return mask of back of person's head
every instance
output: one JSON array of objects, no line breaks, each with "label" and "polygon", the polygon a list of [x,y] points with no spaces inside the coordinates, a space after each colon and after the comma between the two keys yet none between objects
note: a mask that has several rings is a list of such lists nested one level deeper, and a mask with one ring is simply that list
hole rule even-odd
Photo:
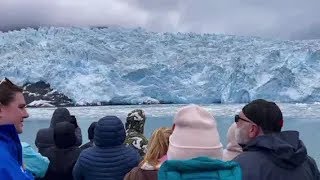
[{"label": "back of person's head", "polygon": [[51,122],[50,127],[53,128],[55,127],[57,123],[64,122],[70,122],[71,120],[71,116],[69,110],[66,108],[57,108],[53,113],[51,120]]},{"label": "back of person's head", "polygon": [[244,106],[242,109],[243,114],[249,119],[256,124],[261,128],[264,134],[272,133],[281,131],[283,124],[283,118],[282,113],[279,107],[273,102],[267,101],[263,99],[257,99]]},{"label": "back of person's head", "polygon": [[69,122],[59,122],[61,123],[57,123],[54,128],[54,142],[57,148],[61,149],[65,149],[70,147],[75,146],[76,140],[75,130],[75,126]]},{"label": "back of person's head", "polygon": [[148,163],[154,167],[158,164],[160,163],[159,160],[161,158],[166,155],[168,150],[169,144],[169,138],[172,133],[172,129],[170,128],[161,127],[161,128],[155,130],[152,135],[149,141],[148,146],[148,150],[144,157],[143,163],[144,162]]},{"label": "back of person's head", "polygon": [[7,106],[8,105],[13,101],[16,93],[22,93],[23,91],[23,89],[16,85],[12,83],[9,79],[5,78],[0,83],[0,101],[1,105]]},{"label": "back of person's head", "polygon": [[236,127],[236,123],[232,123],[232,124],[229,128],[227,133],[227,137],[228,143],[226,148],[223,153],[223,160],[231,160],[242,152],[242,148],[241,147],[237,142],[235,133]]},{"label": "back of person's head", "polygon": [[142,134],[143,134],[144,130],[144,126],[146,118],[144,111],[141,109],[136,109],[132,111],[127,115],[125,126],[126,130],[134,130]]},{"label": "back of person's head", "polygon": [[35,144],[38,147],[39,151],[39,152],[46,148],[48,148],[54,145],[51,143],[55,143],[53,141],[53,136],[54,132],[53,128],[44,128],[39,130],[38,131],[36,135]]},{"label": "back of person's head", "polygon": [[105,116],[98,121],[94,130],[94,142],[95,146],[100,147],[108,147],[117,146],[123,144],[126,136],[125,130],[122,122],[118,117],[114,116]]},{"label": "back of person's head", "polygon": [[216,122],[213,116],[203,108],[197,105],[189,105],[180,109],[177,113],[174,119],[174,129],[172,134],[169,139],[169,146],[167,155],[169,160],[172,159],[189,159],[201,156],[208,156],[213,158],[222,159],[222,144],[221,144]]},{"label": "back of person's head", "polygon": [[96,126],[97,122],[92,122],[88,129],[88,138],[89,140],[93,140],[94,136],[94,130]]}]

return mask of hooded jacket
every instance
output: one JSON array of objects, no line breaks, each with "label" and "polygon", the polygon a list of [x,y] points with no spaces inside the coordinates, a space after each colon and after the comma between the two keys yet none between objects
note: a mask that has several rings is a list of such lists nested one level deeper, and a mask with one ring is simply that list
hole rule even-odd
[{"label": "hooded jacket", "polygon": [[129,113],[127,117],[125,125],[126,131],[126,135],[125,144],[134,148],[138,151],[141,157],[143,157],[147,151],[147,147],[148,141],[144,135],[144,127],[146,119],[146,117],[144,111],[140,109],[136,109]]},{"label": "hooded jacket", "polygon": [[72,179],[72,170],[79,156],[80,152],[80,148],[75,145],[76,139],[75,133],[75,128],[73,124],[66,122],[60,122],[55,126],[54,131],[54,138],[55,146],[45,150],[44,155],[48,157],[50,161],[49,167],[46,174],[44,179],[49,180],[51,179],[68,180]]},{"label": "hooded jacket", "polygon": [[[35,143],[40,153],[42,154],[44,150],[53,146],[54,146],[54,140],[53,138],[54,130],[53,130],[57,123],[64,122],[71,122],[70,113],[67,108],[57,108],[54,112],[51,119],[50,126],[49,128],[45,128],[41,129],[37,132]],[[78,126],[75,131],[76,137],[77,137],[76,141],[76,145],[79,146],[82,144],[82,137],[81,130]]]},{"label": "hooded jacket", "polygon": [[312,158],[307,155],[307,151],[303,143],[299,138],[299,133],[296,131],[285,131],[283,132],[259,136],[247,144],[243,149],[243,153],[237,156],[234,160],[240,164],[243,174],[243,180],[282,180],[286,179],[295,180],[320,180],[319,171],[315,162]]},{"label": "hooded jacket", "polygon": [[34,150],[29,144],[25,142],[21,142],[22,149],[23,155],[23,162],[27,170],[29,170],[34,176],[39,178],[44,177],[49,165],[49,160],[48,158],[43,156],[39,153]]},{"label": "hooded jacket", "polygon": [[125,136],[125,130],[123,125],[120,119],[115,116],[106,116],[98,121],[95,128],[94,133],[94,142],[95,146],[83,150],[73,170],[73,175],[74,179],[79,180],[91,180],[104,179],[123,180],[124,176],[133,168],[138,165],[140,157],[137,151],[130,147],[126,147],[124,144]]},{"label": "hooded jacket", "polygon": [[216,159],[212,159],[208,157],[198,157],[193,159],[185,160],[169,160],[165,161],[160,168],[158,175],[158,179],[163,180],[188,180],[192,179],[203,180],[241,180],[241,170],[238,163],[230,161],[226,162]]},{"label": "hooded jacket", "polygon": [[23,167],[22,154],[22,148],[20,142],[20,140],[18,136],[15,128],[14,125],[0,125],[0,179],[3,180],[32,180],[34,179],[30,172],[26,171]]}]

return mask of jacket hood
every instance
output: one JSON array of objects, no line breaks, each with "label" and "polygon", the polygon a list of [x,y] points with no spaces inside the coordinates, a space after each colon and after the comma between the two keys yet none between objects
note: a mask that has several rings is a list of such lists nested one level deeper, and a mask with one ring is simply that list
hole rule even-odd
[{"label": "jacket hood", "polygon": [[7,147],[5,147],[12,156],[14,159],[15,157],[19,164],[20,165],[22,165],[22,148],[18,134],[17,134],[15,126],[11,124],[7,125],[0,125],[0,141],[1,141],[7,144]]},{"label": "jacket hood", "polygon": [[255,139],[247,144],[243,150],[246,151],[257,151],[266,152],[270,157],[273,162],[278,166],[282,168],[288,169],[292,169],[302,164],[306,160],[307,156],[307,152],[306,148],[303,143],[299,138],[299,132],[295,131],[283,131],[283,132],[259,136]]},{"label": "jacket hood", "polygon": [[41,148],[48,148],[52,146],[53,146],[54,142],[53,137],[53,128],[42,128],[44,129],[40,129],[37,133],[35,141],[35,145],[40,149]]},{"label": "jacket hood", "polygon": [[127,131],[135,131],[142,134],[144,133],[144,128],[146,117],[144,111],[140,109],[136,109],[132,111],[127,115],[125,126],[125,127]]},{"label": "jacket hood", "polygon": [[[186,160],[169,160],[164,162],[161,166],[158,173],[158,179],[166,180],[177,179],[205,179],[203,180],[210,179],[227,179],[240,180],[242,175],[240,165],[233,161],[227,161],[227,162],[216,159],[212,159],[208,157],[199,157]],[[184,176],[186,178],[180,178]]]},{"label": "jacket hood", "polygon": [[75,129],[74,125],[68,122],[59,122],[61,123],[57,123],[54,129],[54,142],[57,148],[64,149],[74,146],[75,146],[76,140]]},{"label": "jacket hood", "polygon": [[121,145],[124,143],[126,135],[124,127],[122,122],[118,117],[114,116],[105,116],[97,122],[96,126],[94,130],[94,144],[99,147],[109,147]]},{"label": "jacket hood", "polygon": [[55,127],[57,123],[63,122],[67,121],[65,122],[69,122],[71,121],[70,114],[69,110],[65,108],[57,108],[54,112],[52,116],[51,121],[50,127],[53,128]]}]

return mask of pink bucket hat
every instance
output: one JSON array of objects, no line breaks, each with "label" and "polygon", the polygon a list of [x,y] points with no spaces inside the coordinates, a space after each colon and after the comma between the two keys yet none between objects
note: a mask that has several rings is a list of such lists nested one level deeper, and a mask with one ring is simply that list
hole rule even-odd
[{"label": "pink bucket hat", "polygon": [[201,156],[206,156],[218,159],[222,159],[223,148],[222,144],[221,144],[216,122],[213,116],[203,108],[197,105],[189,105],[180,109],[177,113],[174,120],[175,127],[172,134],[169,139],[169,146],[167,154],[169,160],[174,159],[189,159]]}]

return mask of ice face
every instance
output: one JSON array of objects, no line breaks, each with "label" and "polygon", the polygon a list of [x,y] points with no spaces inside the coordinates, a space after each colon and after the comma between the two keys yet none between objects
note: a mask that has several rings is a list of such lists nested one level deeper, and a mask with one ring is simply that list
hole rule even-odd
[{"label": "ice face", "polygon": [[320,101],[320,57],[320,40],[300,41],[285,41],[264,39],[255,37],[242,37],[210,34],[178,33],[157,33],[147,32],[141,29],[103,28],[66,28],[44,27],[37,30],[27,29],[0,34],[0,77],[6,76],[21,84],[27,82],[35,82],[42,80],[49,83],[54,88],[71,98],[79,104],[103,101],[130,104],[151,103],[228,103],[247,102],[253,99],[260,98],[284,102],[309,102]]}]

